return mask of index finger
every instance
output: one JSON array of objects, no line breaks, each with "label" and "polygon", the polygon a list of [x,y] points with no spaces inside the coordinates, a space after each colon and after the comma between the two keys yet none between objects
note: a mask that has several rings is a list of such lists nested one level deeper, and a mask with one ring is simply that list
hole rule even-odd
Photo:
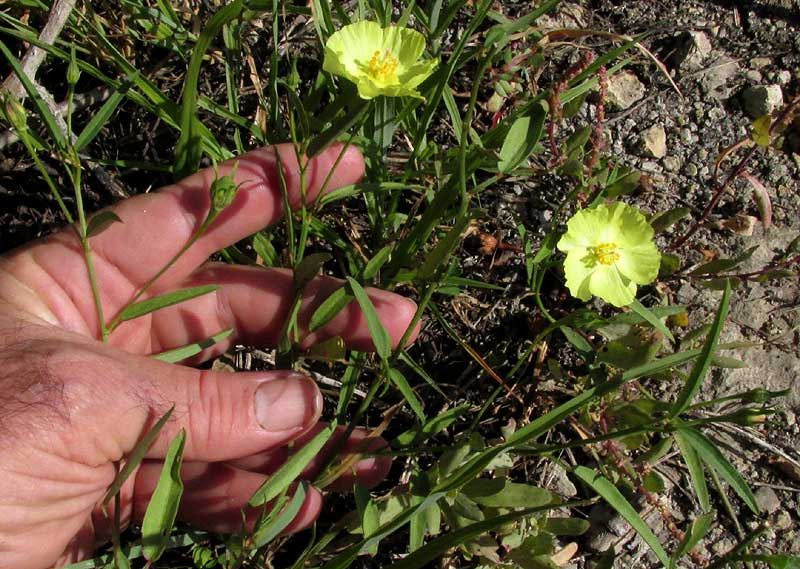
[{"label": "index finger", "polygon": [[[159,282],[159,289],[185,278],[213,253],[240,240],[281,219],[283,212],[282,174],[291,208],[299,208],[301,201],[301,185],[300,166],[293,144],[284,144],[253,151],[220,164],[215,175],[214,169],[207,168],[157,192],[137,196],[117,204],[111,209],[123,220],[91,240],[95,253],[113,265],[136,287],[146,282],[188,242],[207,217],[211,205],[210,188],[216,177],[228,176],[238,163],[233,179],[235,184],[241,184],[234,200],[215,220],[211,226]],[[335,144],[308,162],[305,173],[306,203],[314,202],[335,163],[335,169],[324,188],[325,192],[358,182],[364,174],[364,160],[357,148]]]}]

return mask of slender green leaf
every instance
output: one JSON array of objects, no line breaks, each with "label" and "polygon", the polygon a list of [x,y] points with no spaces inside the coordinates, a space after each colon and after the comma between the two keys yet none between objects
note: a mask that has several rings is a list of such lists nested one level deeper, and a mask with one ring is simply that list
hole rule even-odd
[{"label": "slender green leaf", "polygon": [[418,569],[439,558],[449,550],[504,525],[512,523],[524,518],[559,507],[555,505],[548,505],[539,507],[523,509],[508,514],[492,517],[486,520],[475,523],[451,532],[435,539],[391,565],[386,569]]},{"label": "slender green leaf", "polygon": [[309,322],[309,332],[314,332],[324,327],[346,307],[354,297],[349,291],[347,287],[344,286],[336,290],[323,301],[317,308],[312,315]]},{"label": "slender green leaf", "polygon": [[128,91],[133,82],[132,80],[127,80],[120,85],[117,89],[93,115],[89,122],[83,129],[74,143],[74,147],[77,152],[82,151],[101,131],[121,103],[125,98]]},{"label": "slender green leaf", "polygon": [[391,339],[386,329],[380,320],[374,306],[366,293],[359,283],[351,277],[347,277],[347,281],[351,290],[363,313],[377,353],[383,360],[387,360],[391,353]]},{"label": "slender green leaf", "polygon": [[208,294],[220,289],[220,285],[204,285],[175,291],[157,297],[134,303],[125,308],[118,316],[120,321],[128,321],[145,315],[166,307],[170,306],[204,295]]},{"label": "slender green leaf", "polygon": [[361,274],[361,280],[368,281],[374,278],[386,262],[390,259],[394,246],[392,243],[381,248],[366,264]]},{"label": "slender green leaf", "polygon": [[391,367],[388,370],[388,376],[390,380],[401,393],[408,404],[420,420],[423,424],[426,420],[423,406],[419,400],[403,374],[395,368]]},{"label": "slender green leaf", "polygon": [[[361,528],[364,536],[369,537],[379,528],[379,520],[378,513],[375,502],[373,501],[368,489],[361,484],[355,483],[354,493],[358,515],[361,521]],[[371,547],[369,553],[374,556],[377,552],[378,543],[376,541]]]},{"label": "slender green leaf", "polygon": [[100,504],[105,504],[114,497],[133,472],[137,469],[152,444],[174,411],[174,405],[163,415],[137,444],[127,457],[123,468],[119,471],[115,477]]},{"label": "slender green leaf", "polygon": [[648,308],[641,304],[639,300],[634,298],[634,300],[630,307],[633,311],[666,337],[671,341],[674,342],[675,340],[671,332],[662,320]]},{"label": "slender green leaf", "polygon": [[177,515],[178,508],[184,487],[180,474],[186,435],[185,430],[181,429],[169,446],[156,488],[147,507],[142,524],[142,534],[143,552],[146,559],[152,563],[156,561],[164,552]]},{"label": "slender green leaf", "polygon": [[706,534],[715,518],[714,512],[708,512],[697,517],[691,524],[683,539],[671,559],[670,569],[675,569],[677,561],[692,550]]},{"label": "slender green leaf", "polygon": [[309,144],[307,151],[307,157],[312,158],[319,154],[341,135],[347,132],[359,122],[370,106],[369,101],[356,97],[355,101],[347,113],[334,122],[330,127],[315,137]]},{"label": "slender green leaf", "polygon": [[297,486],[294,494],[292,498],[284,508],[277,511],[275,516],[266,524],[255,532],[252,537],[254,549],[258,549],[268,544],[278,537],[295,518],[299,512],[305,501],[309,484],[305,481],[301,481]]},{"label": "slender green leaf", "polygon": [[297,478],[319,452],[331,436],[337,423],[333,422],[302,447],[294,454],[272,475],[268,478],[249,500],[248,504],[254,507],[259,506],[275,498],[288,488],[293,481]]},{"label": "slender green leaf", "polygon": [[673,433],[673,435],[686,464],[699,503],[704,513],[711,509],[707,485],[701,461],[695,449],[686,439],[680,430]]},{"label": "slender green leaf", "polygon": [[324,264],[333,257],[328,253],[316,253],[305,256],[295,268],[293,278],[293,295],[296,296],[318,275]]},{"label": "slender green leaf", "polygon": [[197,116],[198,100],[198,80],[204,57],[213,40],[222,29],[224,25],[239,17],[244,7],[244,0],[236,0],[222,8],[212,17],[194,45],[184,84],[180,118],[180,137],[176,146],[174,171],[177,178],[181,179],[198,170],[203,148],[201,126]]},{"label": "slender green leaf", "polygon": [[729,305],[730,291],[730,284],[726,283],[721,301],[713,323],[709,331],[701,353],[697,361],[693,367],[685,385],[678,396],[670,411],[670,417],[677,417],[690,405],[693,398],[700,386],[712,362],[718,339],[723,328]]},{"label": "slender green leaf", "polygon": [[522,483],[515,483],[503,478],[478,478],[468,483],[462,488],[461,493],[475,502],[484,506],[504,508],[539,507],[553,502],[556,498],[552,493],[545,489]]},{"label": "slender green leaf", "polygon": [[107,229],[115,222],[122,223],[122,221],[117,214],[112,211],[108,210],[99,213],[91,217],[87,224],[86,237],[92,237],[98,235]]},{"label": "slender green leaf", "polygon": [[150,356],[156,359],[169,363],[176,363],[191,357],[200,353],[204,350],[227,338],[233,333],[233,329],[228,329],[217,334],[202,340],[177,348],[156,354]]},{"label": "slender green leaf", "polygon": [[56,143],[57,147],[62,150],[67,148],[67,141],[65,135],[60,129],[56,118],[42,98],[33,82],[25,74],[19,61],[11,52],[4,43],[0,40],[0,52],[2,52],[12,69],[36,107],[38,113]]},{"label": "slender green leaf", "polygon": [[453,226],[448,232],[427,255],[424,261],[418,270],[418,277],[423,280],[427,280],[433,277],[440,268],[445,266],[450,256],[461,241],[462,234],[471,220],[468,214],[458,219]]},{"label": "slender green leaf", "polygon": [[714,443],[699,431],[693,428],[684,427],[678,430],[695,450],[702,461],[717,472],[734,490],[754,514],[759,514],[759,507],[752,492],[744,479],[739,472],[724,456]]},{"label": "slender green leaf", "polygon": [[516,119],[509,130],[499,154],[500,159],[497,166],[500,172],[507,173],[512,171],[530,156],[541,137],[546,116],[548,112],[548,104],[542,100],[533,106],[530,113]]},{"label": "slender green leaf", "polygon": [[600,474],[597,470],[582,466],[577,466],[573,472],[596,492],[630,524],[641,536],[664,566],[669,566],[670,559],[660,542],[641,517],[616,487],[607,479]]}]

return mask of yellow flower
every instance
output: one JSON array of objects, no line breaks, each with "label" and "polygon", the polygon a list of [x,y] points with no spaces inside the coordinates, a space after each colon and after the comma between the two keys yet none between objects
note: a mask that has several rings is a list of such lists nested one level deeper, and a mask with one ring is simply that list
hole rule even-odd
[{"label": "yellow flower", "polygon": [[395,26],[384,28],[372,21],[362,21],[344,27],[330,37],[325,45],[323,69],[329,73],[343,77],[355,83],[361,98],[370,99],[380,95],[421,97],[416,87],[429,77],[438,64],[437,60],[418,61],[425,48],[425,39],[422,34],[412,29]]},{"label": "yellow flower", "polygon": [[621,202],[617,202],[592,209],[584,209],[575,214],[567,223],[567,231],[557,244],[558,249],[568,254],[564,263],[567,286],[572,295],[584,301],[595,295],[618,307],[633,303],[638,285],[648,284],[656,279],[660,264],[660,254],[653,240],[654,231],[645,218],[638,210]]}]

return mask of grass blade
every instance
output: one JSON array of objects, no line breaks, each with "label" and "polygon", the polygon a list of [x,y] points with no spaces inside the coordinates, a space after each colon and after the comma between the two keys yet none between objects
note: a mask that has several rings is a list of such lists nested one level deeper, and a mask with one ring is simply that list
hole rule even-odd
[{"label": "grass blade", "polygon": [[633,303],[629,306],[632,310],[672,342],[675,341],[674,337],[662,320],[649,309],[643,305],[641,303],[638,299],[634,299]]},{"label": "grass blade", "polygon": [[194,47],[188,68],[184,85],[180,119],[180,137],[175,150],[175,163],[174,172],[177,179],[181,179],[198,170],[203,149],[202,142],[203,137],[197,115],[198,91],[198,80],[204,57],[212,41],[225,25],[239,16],[244,8],[244,0],[237,0],[221,8],[211,19],[199,37]]},{"label": "grass blade", "polygon": [[271,522],[266,524],[253,534],[252,538],[255,549],[263,547],[271,542],[292,522],[299,512],[305,500],[307,493],[308,483],[304,480],[296,488],[294,495],[284,509],[274,517]]},{"label": "grass blade", "polygon": [[388,368],[388,376],[390,380],[401,393],[403,397],[422,423],[426,422],[426,417],[424,412],[424,408],[406,379],[402,373],[395,368]]},{"label": "grass blade", "polygon": [[472,524],[437,538],[387,568],[388,569],[416,569],[424,566],[440,557],[447,551],[476,537],[499,527],[539,513],[564,506],[562,503],[524,509],[500,516],[496,516],[486,520]]},{"label": "grass blade", "polygon": [[142,525],[143,554],[150,563],[155,562],[164,552],[177,515],[178,508],[184,487],[180,474],[186,435],[185,430],[182,429],[170,444],[156,488],[147,507]]},{"label": "grass blade", "polygon": [[382,360],[387,360],[391,353],[391,340],[386,329],[380,320],[371,301],[366,293],[359,283],[351,277],[347,277],[347,281],[351,290],[363,313],[377,353]]},{"label": "grass blade", "polygon": [[19,61],[11,52],[4,43],[0,40],[0,50],[3,54],[14,72],[19,79],[28,95],[34,103],[40,117],[44,122],[48,130],[56,143],[57,147],[62,150],[67,148],[67,141],[64,134],[60,128],[56,118],[42,98],[33,82],[25,74]]},{"label": "grass blade", "polygon": [[311,461],[319,452],[332,434],[336,425],[334,421],[327,428],[323,430],[288,459],[279,470],[269,477],[253,495],[248,502],[249,506],[257,507],[273,499],[286,490],[289,486],[302,472]]},{"label": "grass blade", "polygon": [[113,498],[144,458],[148,450],[174,411],[174,407],[172,407],[162,416],[141,440],[137,444],[127,458],[124,466],[118,473],[100,504],[104,504]]},{"label": "grass blade", "polygon": [[659,540],[636,511],[616,487],[607,479],[600,474],[597,470],[582,466],[577,466],[573,472],[596,492],[633,527],[650,547],[664,566],[669,566],[670,559]]},{"label": "grass blade", "polygon": [[671,559],[670,569],[675,569],[678,560],[691,551],[706,534],[715,518],[714,513],[708,512],[697,517],[691,524],[683,539]]},{"label": "grass blade", "polygon": [[693,428],[684,427],[678,430],[695,450],[702,461],[717,472],[733,489],[740,497],[754,514],[759,515],[759,508],[753,494],[748,485],[737,469],[727,460],[715,444],[699,431]]},{"label": "grass blade", "polygon": [[210,337],[178,348],[152,355],[153,358],[169,363],[176,363],[198,354],[204,350],[227,338],[233,333],[233,329],[228,329]]},{"label": "grass blade", "polygon": [[726,281],[724,292],[717,312],[697,362],[693,367],[685,385],[670,411],[670,417],[678,417],[691,403],[692,399],[699,388],[712,362],[717,342],[723,327],[728,312],[730,293],[730,282]]},{"label": "grass blade", "polygon": [[123,321],[128,321],[142,316],[163,308],[170,306],[204,295],[211,293],[221,288],[219,285],[204,285],[175,291],[161,296],[134,303],[125,308],[118,316],[118,320]]},{"label": "grass blade", "polygon": [[673,435],[676,442],[685,462],[691,478],[699,504],[704,512],[708,512],[711,508],[707,485],[703,470],[703,466],[695,449],[686,439],[684,435],[681,431],[676,431]]}]

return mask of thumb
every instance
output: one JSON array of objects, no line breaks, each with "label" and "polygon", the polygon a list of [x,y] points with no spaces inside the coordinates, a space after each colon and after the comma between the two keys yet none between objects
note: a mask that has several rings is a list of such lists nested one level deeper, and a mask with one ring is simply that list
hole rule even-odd
[{"label": "thumb", "polygon": [[118,460],[133,449],[163,415],[173,408],[173,412],[147,453],[147,458],[163,458],[172,439],[183,428],[187,434],[184,452],[184,460],[209,462],[234,459],[285,445],[317,424],[322,408],[321,393],[313,380],[307,376],[289,371],[230,373],[193,369],[108,349],[108,353],[94,353],[89,362],[78,362],[76,369],[84,381],[92,381],[96,387],[79,390],[88,397],[78,404],[89,413],[83,426],[96,431],[90,440],[112,442],[100,444],[101,460]]}]

